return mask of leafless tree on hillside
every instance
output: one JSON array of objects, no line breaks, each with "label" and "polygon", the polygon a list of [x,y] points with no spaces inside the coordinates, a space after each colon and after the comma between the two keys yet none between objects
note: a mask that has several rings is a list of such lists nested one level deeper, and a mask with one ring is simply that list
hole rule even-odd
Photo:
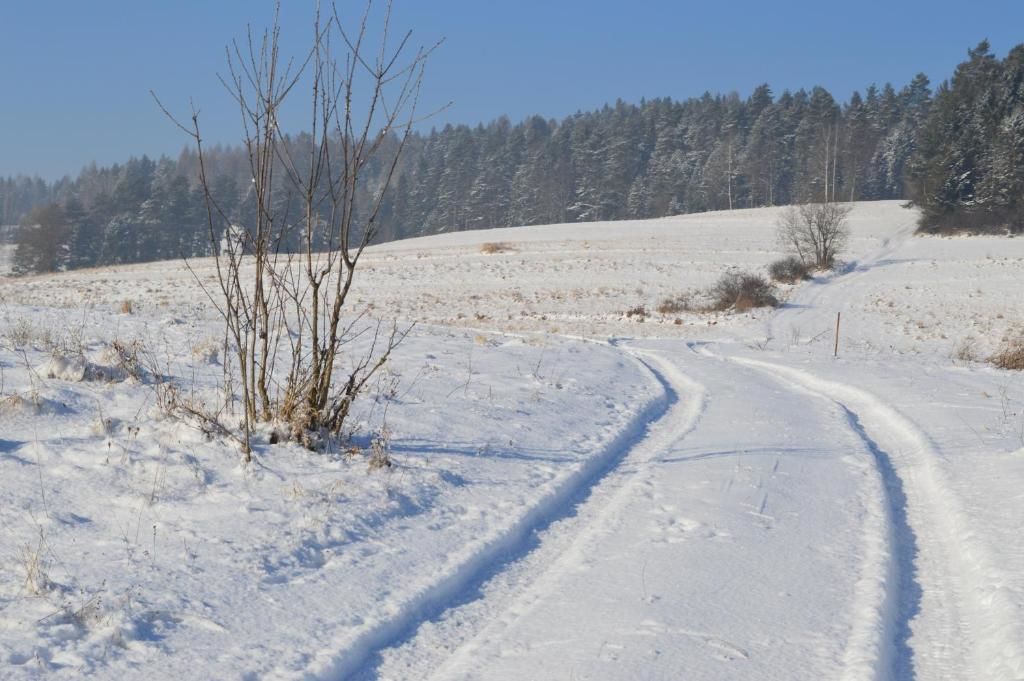
[{"label": "leafless tree on hillside", "polygon": [[790,206],[783,211],[777,223],[777,237],[782,247],[798,256],[803,263],[819,269],[828,269],[833,267],[836,258],[845,246],[849,237],[847,218],[852,209],[851,204],[825,203]]},{"label": "leafless tree on hillside", "polygon": [[[198,113],[194,108],[190,125],[180,125],[193,139],[198,150],[200,183],[206,198],[210,242],[213,249],[217,286],[206,291],[224,319],[240,378],[246,460],[251,450],[250,435],[256,422],[272,422],[287,427],[290,435],[313,449],[341,431],[354,399],[406,334],[395,325],[371,324],[347,305],[359,261],[376,232],[380,210],[417,117],[417,108],[426,62],[436,46],[414,50],[410,47],[411,31],[395,39],[391,32],[391,1],[378,8],[367,0],[360,19],[351,31],[332,4],[330,12],[315,11],[311,49],[298,61],[284,61],[280,53],[279,8],[272,27],[257,38],[250,30],[244,43],[234,42],[227,50],[228,75],[221,80],[239,107],[252,179],[255,224],[235,228],[216,201],[207,172]],[[309,132],[292,138],[281,129],[282,108],[302,90],[306,91]],[[347,376],[336,375],[344,346],[363,333],[370,334],[369,347],[348,360]],[[367,193],[362,172],[369,163],[385,169],[382,181]],[[283,381],[275,379],[275,360],[282,354],[288,371]],[[297,209],[289,214],[279,198],[284,194]],[[378,30],[369,29],[375,18],[380,22]]]}]

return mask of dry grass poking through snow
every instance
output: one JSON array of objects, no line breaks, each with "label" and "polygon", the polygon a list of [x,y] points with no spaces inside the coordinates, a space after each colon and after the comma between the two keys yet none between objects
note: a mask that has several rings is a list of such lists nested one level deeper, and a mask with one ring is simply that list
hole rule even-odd
[{"label": "dry grass poking through snow", "polygon": [[1020,337],[1008,341],[994,354],[989,358],[989,362],[998,368],[1011,370],[1024,371],[1024,337]]},{"label": "dry grass poking through snow", "polygon": [[695,307],[692,302],[690,295],[686,293],[663,299],[656,308],[657,312],[664,315],[674,315],[688,312],[695,311]]},{"label": "dry grass poking through snow", "polygon": [[970,364],[979,360],[979,356],[976,339],[972,337],[966,337],[959,342],[954,348],[952,352],[951,357],[955,362],[959,362],[965,364]]},{"label": "dry grass poking through snow", "polygon": [[484,242],[480,248],[480,252],[486,254],[496,254],[510,252],[515,252],[517,249],[512,244],[505,242]]}]

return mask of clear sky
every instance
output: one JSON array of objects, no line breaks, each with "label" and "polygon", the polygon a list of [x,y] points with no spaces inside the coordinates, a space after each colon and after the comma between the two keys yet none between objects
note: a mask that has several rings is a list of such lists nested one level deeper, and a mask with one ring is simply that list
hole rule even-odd
[{"label": "clear sky", "polygon": [[[447,39],[428,67],[425,106],[454,102],[434,124],[487,122],[505,113],[514,121],[535,113],[558,118],[620,99],[698,96],[705,91],[749,93],[758,83],[768,82],[775,92],[823,84],[841,101],[872,82],[904,85],[916,72],[924,72],[936,83],[948,77],[970,48],[986,37],[999,56],[1024,39],[1024,0],[965,2],[901,0],[855,2],[724,0],[396,0],[395,28],[412,28],[417,45]],[[136,155],[177,154],[187,141],[161,114],[148,93],[151,88],[175,111],[185,115],[190,97],[201,107],[208,141],[236,143],[240,137],[236,115],[215,74],[224,71],[224,47],[233,38],[244,36],[247,24],[264,27],[272,17],[272,0],[0,0],[0,175],[38,174],[48,179],[76,173],[91,160],[106,165]],[[284,0],[282,13],[286,50],[298,54],[308,35],[314,0]]]}]

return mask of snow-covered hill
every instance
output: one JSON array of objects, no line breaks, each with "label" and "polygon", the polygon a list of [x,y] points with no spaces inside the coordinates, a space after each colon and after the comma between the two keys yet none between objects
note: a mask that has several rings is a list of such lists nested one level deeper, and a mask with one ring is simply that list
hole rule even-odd
[{"label": "snow-covered hill", "polygon": [[[210,263],[169,263],[93,270],[0,282],[0,664],[3,678],[720,679],[1024,679],[1024,544],[1018,528],[1024,502],[1024,378],[964,358],[983,358],[1007,338],[1024,334],[1024,240],[989,237],[943,239],[912,236],[916,214],[894,201],[858,205],[851,216],[852,240],[840,272],[783,290],[784,307],[741,314],[658,313],[661,300],[711,283],[730,267],[759,271],[776,256],[774,208],[629,222],[563,225],[449,234],[374,247],[365,261],[357,296],[376,316],[419,322],[373,394],[359,406],[356,446],[389,432],[393,467],[369,473],[365,453],[316,456],[290,445],[259,445],[254,465],[241,466],[235,447],[164,415],[151,385],[118,375],[113,348],[134,345],[189,392],[212,401],[221,394],[220,329],[192,275],[212,277]],[[839,358],[833,357],[836,312],[842,313]]]}]

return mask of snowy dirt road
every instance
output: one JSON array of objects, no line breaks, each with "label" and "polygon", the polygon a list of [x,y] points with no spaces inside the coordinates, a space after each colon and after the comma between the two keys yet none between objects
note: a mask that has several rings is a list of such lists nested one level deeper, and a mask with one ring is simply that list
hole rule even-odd
[{"label": "snowy dirt road", "polygon": [[369,678],[502,679],[573,678],[649,678],[813,679],[1014,678],[1019,657],[1013,613],[985,607],[993,603],[982,547],[954,543],[964,535],[949,491],[929,466],[930,449],[914,426],[866,392],[816,379],[804,372],[744,358],[731,361],[700,347],[696,353],[677,343],[648,342],[634,351],[663,379],[675,402],[573,515],[542,534],[538,547],[482,588],[482,597],[444,612],[395,649],[384,651]]},{"label": "snowy dirt road", "polygon": [[626,679],[1018,679],[1021,672],[1020,613],[989,553],[944,477],[927,436],[897,410],[866,391],[771,362],[721,355],[702,345],[695,352],[677,342],[649,342],[629,348],[662,380],[673,404],[569,516],[545,530],[535,548],[493,576],[475,595],[421,624],[416,633],[395,647],[378,651],[362,678],[501,679],[575,678]]},{"label": "snowy dirt road", "polygon": [[[889,642],[858,630],[865,617],[877,618],[885,628],[884,596],[860,584],[881,584],[891,563],[889,508],[882,479],[863,440],[845,424],[840,413],[801,391],[786,390],[759,372],[701,356],[688,350],[647,344],[638,352],[679,399],[571,517],[542,536],[539,549],[485,589],[481,602],[450,612],[398,649],[383,655],[380,678],[414,678],[430,665],[435,679],[632,678],[643,668],[645,678],[833,678],[850,666],[882,664]],[[457,647],[438,656],[437,641],[460,640]],[[742,422],[733,418],[738,401],[745,408]]]}]

